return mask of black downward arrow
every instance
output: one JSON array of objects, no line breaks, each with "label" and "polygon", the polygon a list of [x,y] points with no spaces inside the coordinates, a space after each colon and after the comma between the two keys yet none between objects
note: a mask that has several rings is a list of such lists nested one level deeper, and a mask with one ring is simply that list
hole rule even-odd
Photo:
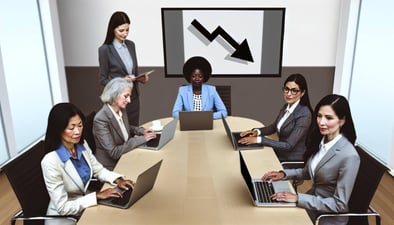
[{"label": "black downward arrow", "polygon": [[232,57],[252,62],[254,62],[253,58],[252,56],[246,39],[240,44],[237,43],[224,29],[219,26],[211,33],[204,27],[195,19],[190,23],[200,32],[200,33],[210,41],[212,42],[217,36],[221,35],[235,50],[231,56]]}]

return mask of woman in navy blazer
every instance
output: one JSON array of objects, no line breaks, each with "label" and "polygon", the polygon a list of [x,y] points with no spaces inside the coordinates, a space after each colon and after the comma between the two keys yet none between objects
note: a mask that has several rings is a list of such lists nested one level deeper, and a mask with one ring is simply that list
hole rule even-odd
[{"label": "woman in navy blazer", "polygon": [[[41,165],[44,179],[50,199],[47,211],[47,215],[72,215],[79,216],[85,208],[96,205],[98,199],[105,199],[111,197],[121,197],[121,193],[116,188],[109,188],[96,192],[89,192],[88,187],[92,177],[96,177],[101,181],[120,186],[122,188],[130,188],[134,187],[133,181],[123,179],[122,175],[105,169],[96,159],[89,147],[84,141],[83,136],[83,124],[84,116],[80,110],[70,103],[59,103],[52,108],[48,117],[48,123],[45,138],[45,148],[46,154],[42,160]],[[63,220],[50,220],[50,224],[65,224]]]},{"label": "woman in navy blazer", "polygon": [[[242,132],[241,135],[242,138],[237,142],[245,144],[261,143],[262,145],[272,147],[280,161],[303,161],[303,157],[306,150],[306,139],[312,120],[312,109],[310,105],[307,83],[303,75],[299,74],[292,74],[285,80],[283,88],[282,87],[284,99],[286,103],[280,110],[278,116],[272,124],[261,128],[256,128]],[[270,135],[276,133],[279,139],[278,141],[264,137],[266,135]]]},{"label": "woman in navy blazer", "polygon": [[[356,134],[348,102],[343,96],[332,94],[323,98],[316,106],[314,115],[315,121],[314,125],[308,139],[308,150],[306,155],[308,159],[304,168],[296,169],[286,169],[282,171],[270,172],[266,173],[263,177],[264,180],[296,179],[309,179],[313,180],[311,189],[304,194],[302,193],[295,194],[287,192],[282,192],[274,194],[272,198],[279,201],[290,202],[296,202],[298,206],[306,209],[312,221],[315,222],[316,218],[322,213],[344,213],[348,211],[348,202],[351,195],[358,171],[360,163],[360,158],[354,146],[356,138]],[[348,217],[328,217],[321,219],[319,224],[328,225],[343,225],[347,224]]]},{"label": "woman in navy blazer", "polygon": [[187,60],[183,67],[183,73],[184,77],[190,84],[183,86],[179,88],[177,97],[173,107],[172,116],[178,119],[180,111],[214,111],[213,115],[213,119],[220,119],[222,116],[227,117],[227,112],[226,108],[217,91],[215,86],[204,84],[202,84],[208,81],[211,75],[212,69],[209,62],[205,58],[198,56],[191,58]]},{"label": "woman in navy blazer", "polygon": [[100,46],[98,51],[99,57],[99,65],[100,83],[104,86],[112,79],[116,77],[120,77],[134,83],[133,91],[131,97],[131,102],[127,107],[128,120],[130,125],[137,126],[139,125],[139,116],[140,106],[138,84],[139,82],[146,83],[149,79],[148,75],[136,79],[135,76],[138,75],[138,63],[136,55],[135,45],[133,41],[126,39],[128,35],[130,27],[130,20],[126,13],[118,11],[111,16],[108,26],[106,37],[104,43]]}]

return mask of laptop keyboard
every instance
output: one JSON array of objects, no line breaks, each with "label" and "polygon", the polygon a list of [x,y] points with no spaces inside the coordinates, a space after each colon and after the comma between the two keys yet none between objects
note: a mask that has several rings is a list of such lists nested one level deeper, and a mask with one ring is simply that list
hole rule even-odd
[{"label": "laptop keyboard", "polygon": [[122,193],[123,197],[121,198],[112,198],[111,202],[114,204],[124,206],[122,205],[126,205],[129,201],[131,194],[133,190],[134,189],[130,188],[126,190],[124,189],[123,188]]},{"label": "laptop keyboard", "polygon": [[160,137],[161,134],[156,134],[156,138],[152,139],[147,142],[146,141],[146,146],[151,147],[157,147],[159,145]]},{"label": "laptop keyboard", "polygon": [[275,193],[274,190],[273,186],[271,182],[260,181],[256,181],[255,184],[257,193],[258,201],[261,202],[277,202],[273,200],[272,200],[271,196]]}]

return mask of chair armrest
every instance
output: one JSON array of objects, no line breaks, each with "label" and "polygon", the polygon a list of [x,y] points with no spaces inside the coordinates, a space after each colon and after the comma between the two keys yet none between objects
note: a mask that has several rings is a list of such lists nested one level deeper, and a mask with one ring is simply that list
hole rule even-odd
[{"label": "chair armrest", "polygon": [[315,225],[319,225],[320,220],[325,217],[345,217],[343,216],[350,217],[360,217],[371,216],[375,216],[376,221],[376,225],[380,225],[381,223],[380,215],[375,209],[370,206],[369,207],[369,212],[361,213],[351,213],[353,212],[346,213],[342,213],[334,214],[336,213],[328,214],[322,214],[318,216],[315,222]]},{"label": "chair armrest", "polygon": [[66,220],[71,222],[76,225],[79,218],[78,216],[70,215],[63,216],[61,215],[51,215],[39,216],[25,217],[23,216],[23,212],[24,211],[20,210],[11,218],[10,224],[13,225],[18,221],[36,221],[55,220]]},{"label": "chair armrest", "polygon": [[282,167],[285,168],[303,168],[304,166],[304,162],[302,161],[285,161],[281,162]]}]

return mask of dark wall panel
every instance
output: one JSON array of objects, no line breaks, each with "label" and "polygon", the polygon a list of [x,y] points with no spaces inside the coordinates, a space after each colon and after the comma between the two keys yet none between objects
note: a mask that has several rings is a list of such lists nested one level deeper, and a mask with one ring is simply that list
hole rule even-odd
[{"label": "dark wall panel", "polygon": [[[282,77],[261,78],[247,77],[216,78],[212,77],[207,84],[218,85],[231,85],[232,97],[232,116],[241,116],[255,119],[267,124],[272,122],[275,118],[280,108],[284,103],[281,88],[286,77],[293,73],[301,73],[306,77],[308,84],[311,103],[313,108],[318,101],[325,95],[332,93],[334,74],[334,67],[282,67]],[[155,69],[154,73],[150,75],[150,81],[144,85],[140,85],[141,95],[141,110],[140,123],[142,124],[158,118],[168,117],[171,116],[172,109],[177,93],[179,86],[187,82],[182,78],[165,78],[163,67],[141,67],[140,71]],[[98,78],[98,67],[66,67],[67,82],[70,102],[75,104],[86,114],[92,111],[96,111],[100,109],[102,104],[99,98],[103,88],[99,83]]]}]

